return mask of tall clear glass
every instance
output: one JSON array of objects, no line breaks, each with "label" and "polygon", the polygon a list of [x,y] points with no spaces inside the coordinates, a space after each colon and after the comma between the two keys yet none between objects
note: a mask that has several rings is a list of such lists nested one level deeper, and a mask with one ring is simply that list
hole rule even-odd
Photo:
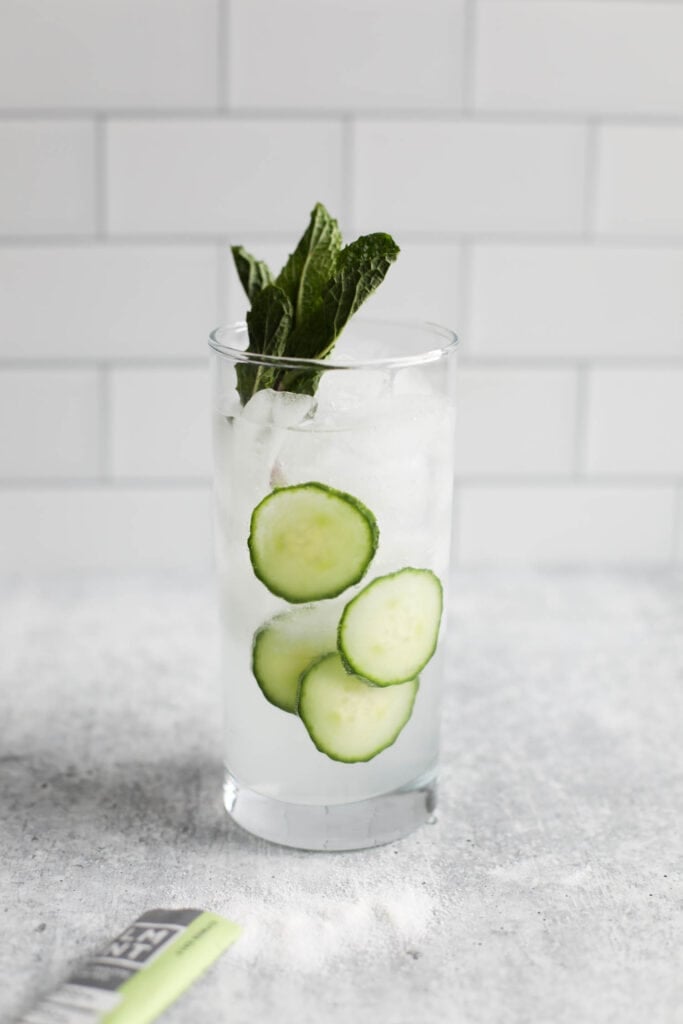
[{"label": "tall clear glass", "polygon": [[[222,649],[221,683],[224,696],[225,806],[234,820],[251,833],[280,844],[310,850],[345,850],[380,845],[405,835],[430,818],[435,807],[452,510],[455,357],[457,337],[437,325],[382,322],[357,318],[346,327],[329,361],[309,361],[247,354],[248,335],[244,323],[217,329],[212,334],[215,523]],[[311,697],[308,717],[304,716],[301,681],[289,704],[274,700],[256,657],[266,659],[275,676],[289,667],[294,643],[297,655],[296,678],[304,679],[314,661],[338,650],[338,622],[356,595],[361,654],[373,647],[375,635],[387,631],[393,590],[374,588],[380,602],[365,600],[372,582],[400,574],[394,589],[410,590],[415,574],[400,572],[408,567],[422,571],[418,581],[441,581],[444,600],[436,648],[413,682],[379,687],[357,673],[353,701],[319,709]],[[279,489],[298,487],[303,498],[342,493],[340,509],[352,519],[356,507],[375,519],[376,546],[361,579],[324,600],[301,604],[277,595],[268,580],[275,554],[260,556],[254,535],[264,500]],[[243,405],[236,383],[248,377],[263,386]],[[323,678],[320,692],[323,705],[333,697]],[[357,552],[343,543],[338,557],[351,559]],[[325,730],[339,734],[344,760]],[[412,599],[418,615],[425,597],[418,592]],[[385,707],[399,734],[386,725]],[[392,628],[413,629],[410,620]]]}]

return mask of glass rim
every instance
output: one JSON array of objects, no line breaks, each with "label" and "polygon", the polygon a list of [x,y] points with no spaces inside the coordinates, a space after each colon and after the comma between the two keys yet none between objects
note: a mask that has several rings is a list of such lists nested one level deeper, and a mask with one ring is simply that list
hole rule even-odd
[{"label": "glass rim", "polygon": [[410,355],[367,359],[354,359],[347,362],[336,362],[332,359],[313,359],[290,356],[280,356],[249,352],[224,343],[223,335],[233,336],[247,332],[246,320],[217,327],[210,332],[208,343],[212,350],[237,362],[280,367],[305,368],[324,370],[388,369],[415,366],[435,362],[452,354],[460,344],[458,335],[450,329],[431,321],[393,320],[359,317],[351,321],[350,327],[354,324],[375,324],[382,327],[413,328],[443,339],[443,344]]}]

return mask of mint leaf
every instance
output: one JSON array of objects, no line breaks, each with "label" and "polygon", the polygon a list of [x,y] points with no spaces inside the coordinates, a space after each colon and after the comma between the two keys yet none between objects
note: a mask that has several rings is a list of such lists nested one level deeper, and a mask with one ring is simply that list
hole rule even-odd
[{"label": "mint leaf", "polygon": [[333,322],[336,337],[362,304],[376,289],[382,282],[391,265],[401,251],[390,235],[383,233],[375,233],[366,236],[362,236],[344,248],[340,256],[337,270],[330,283],[324,302],[324,306],[329,316],[334,309]]},{"label": "mint leaf", "polygon": [[313,314],[320,303],[324,287],[330,279],[335,269],[342,243],[342,239],[337,222],[321,203],[317,203],[311,213],[309,226],[275,282],[289,297],[293,305],[295,327],[304,322],[306,318]]},{"label": "mint leaf", "polygon": [[231,250],[235,264],[240,280],[249,300],[253,304],[258,294],[266,287],[273,282],[273,277],[266,263],[256,259],[241,246],[233,246]]},{"label": "mint leaf", "polygon": [[292,331],[287,344],[287,354],[302,358],[321,359],[329,354],[335,341],[350,318],[381,283],[400,250],[389,234],[377,233],[361,237],[344,248],[338,258],[336,271],[323,290],[322,299],[312,315]]},{"label": "mint leaf", "polygon": [[[258,292],[247,315],[247,322],[249,337],[248,352],[276,356],[284,354],[286,344],[293,325],[293,307],[289,298],[276,284],[269,284]],[[249,363],[237,363],[237,389],[243,405],[257,390],[274,386],[277,368]]]},{"label": "mint leaf", "polygon": [[[249,336],[248,352],[299,359],[324,359],[329,355],[337,338],[349,320],[379,285],[399,253],[399,248],[388,234],[377,233],[361,237],[343,249],[338,224],[319,202],[313,210],[305,233],[275,281],[266,264],[255,259],[239,245],[232,248],[238,273],[252,304],[247,320]],[[259,389],[270,388],[312,395],[316,390],[321,372],[305,367],[288,369],[240,363],[237,367],[237,387],[243,404]]]},{"label": "mint leaf", "polygon": [[282,355],[284,346],[292,327],[293,315],[292,305],[287,295],[275,284],[270,284],[257,295],[251,310],[246,314],[250,340],[248,350],[270,355]]}]

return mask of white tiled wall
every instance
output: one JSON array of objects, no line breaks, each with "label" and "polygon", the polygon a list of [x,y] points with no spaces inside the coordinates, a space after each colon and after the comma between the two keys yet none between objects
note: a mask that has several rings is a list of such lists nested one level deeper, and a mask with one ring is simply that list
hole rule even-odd
[{"label": "white tiled wall", "polygon": [[0,472],[4,480],[71,478],[88,479],[99,473],[100,449],[98,372],[94,369],[68,368],[9,368],[0,370],[0,436],[4,440],[0,450]]},{"label": "white tiled wall", "polygon": [[650,358],[683,356],[682,308],[683,290],[683,249],[626,247],[582,242],[575,245],[519,244],[475,244],[470,251],[470,354],[479,358],[541,358],[551,360]]},{"label": "white tiled wall", "polygon": [[352,110],[385,109],[452,110],[461,103],[463,80],[457,55],[462,52],[465,0],[347,0],[343,3],[326,0],[231,0],[229,21],[225,27],[227,43],[227,94],[234,106],[247,110]]},{"label": "white tiled wall", "polygon": [[332,208],[340,208],[342,191],[342,125],[328,120],[284,119],[235,119],[208,117],[155,120],[147,117],[134,120],[112,120],[107,124],[105,176],[107,185],[105,226],[113,235],[162,236],[176,233],[217,237],[252,230],[296,233],[307,218],[312,196],[323,192]]},{"label": "white tiled wall", "polygon": [[218,289],[215,246],[207,245],[125,245],[95,241],[76,245],[62,240],[56,245],[0,245],[0,342],[2,359],[42,360],[47,359],[71,359],[100,360],[199,357],[197,334],[206,334],[215,321]]},{"label": "white tiled wall", "polygon": [[617,236],[650,236],[654,238],[679,238],[683,233],[683,191],[680,186],[683,173],[683,125],[620,125],[605,125],[598,140],[597,224],[600,232]]},{"label": "white tiled wall", "polygon": [[22,489],[6,488],[0,491],[0,520],[3,532],[2,567],[11,571],[72,568],[115,569],[151,569],[166,567],[190,569],[209,565],[211,556],[210,502],[207,488],[171,487],[132,487],[128,484],[115,487],[92,484],[58,489],[33,485]]},{"label": "white tiled wall", "polygon": [[681,59],[681,40],[683,36],[683,7],[677,2],[618,0],[523,0],[514,2],[483,0],[479,3],[475,69],[476,101],[481,110],[540,111],[586,115],[683,115],[683,63]]},{"label": "white tiled wall", "polygon": [[675,495],[673,486],[640,486],[593,484],[583,483],[518,486],[463,486],[460,500],[460,555],[465,562],[512,563],[523,561],[542,563],[628,565],[664,563],[671,558],[671,537],[675,520]]},{"label": "white tiled wall", "polygon": [[613,476],[628,474],[668,477],[683,476],[683,366],[664,366],[660,368],[637,367],[596,368],[589,374],[588,405],[587,468],[589,472]]},{"label": "white tiled wall", "polygon": [[117,479],[134,478],[144,480],[197,478],[205,481],[211,473],[211,450],[210,419],[207,413],[207,396],[209,392],[209,377],[206,367],[171,368],[157,365],[143,368],[115,368],[110,375],[110,425],[109,448],[112,475]]},{"label": "white tiled wall", "polygon": [[346,234],[386,229],[397,237],[404,254],[367,312],[442,321],[462,334],[455,548],[463,563],[664,564],[683,561],[683,0],[103,0],[4,0],[0,5],[0,568],[205,566],[210,562],[209,443],[205,338],[213,324],[243,316],[244,303],[228,257],[228,244],[240,241],[277,265],[283,260],[318,198],[337,214]]},{"label": "white tiled wall", "polygon": [[458,418],[459,438],[456,457],[456,469],[461,476],[476,477],[495,475],[508,478],[539,475],[552,476],[572,474],[575,468],[577,391],[578,376],[576,369],[569,369],[474,367],[465,366],[460,370]]},{"label": "white tiled wall", "polygon": [[64,120],[57,117],[49,120],[12,118],[0,122],[0,230],[3,236],[11,237],[92,235],[96,221],[96,132],[94,124],[81,120]]},{"label": "white tiled wall", "polygon": [[86,0],[59,0],[53,4],[42,0],[2,0],[0,7],[0,101],[4,107],[98,110],[109,108],[191,108],[211,106],[215,99],[219,56],[216,45],[217,10],[215,0]]},{"label": "white tiled wall", "polygon": [[353,200],[355,222],[364,228],[391,225],[396,233],[404,232],[509,234],[518,232],[579,234],[582,229],[585,201],[586,128],[573,124],[547,125],[468,120],[447,121],[432,117],[419,120],[362,120],[354,127]]}]

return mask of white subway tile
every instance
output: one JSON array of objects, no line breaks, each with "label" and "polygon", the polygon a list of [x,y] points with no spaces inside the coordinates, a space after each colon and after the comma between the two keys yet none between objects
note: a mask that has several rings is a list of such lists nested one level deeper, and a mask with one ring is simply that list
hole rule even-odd
[{"label": "white subway tile", "polygon": [[397,234],[401,231],[526,232],[577,232],[581,229],[584,189],[585,129],[574,125],[553,125],[420,121],[391,121],[367,120],[356,125],[354,214],[358,223]]},{"label": "white subway tile", "polygon": [[683,126],[627,125],[606,125],[599,130],[598,161],[597,230],[610,234],[670,236],[683,236]]},{"label": "white subway tile", "polygon": [[209,478],[211,472],[210,397],[207,366],[195,369],[154,367],[142,369],[115,369],[110,374],[110,406],[111,424],[110,447],[113,475],[117,477],[146,478]]},{"label": "white subway tile", "polygon": [[362,314],[390,319],[425,320],[438,323],[457,331],[461,307],[459,292],[460,246],[450,243],[430,243],[402,242],[399,236],[396,240],[401,248],[401,252],[377,291],[362,307]]},{"label": "white subway tile", "polygon": [[672,250],[623,249],[585,246],[503,246],[482,244],[474,249],[471,279],[471,320],[468,351],[479,356],[607,357],[683,355],[683,252]]},{"label": "white subway tile", "polygon": [[214,235],[252,230],[300,232],[315,201],[325,202],[334,213],[341,208],[342,170],[341,125],[333,122],[278,119],[237,120],[211,119],[111,121],[107,135],[108,226],[113,233],[193,233]]},{"label": "white subway tile", "polygon": [[0,123],[0,235],[25,235],[86,234],[93,231],[95,220],[95,143],[93,125],[78,121],[11,120]]},{"label": "white subway tile", "polygon": [[588,405],[587,470],[598,474],[683,475],[683,368],[622,368],[592,369],[589,380]]},{"label": "white subway tile", "polygon": [[171,568],[204,569],[211,564],[211,504],[208,488],[163,488],[159,489],[82,487],[59,489],[35,487],[26,489],[8,489],[0,491],[0,571],[102,569],[142,570]]},{"label": "white subway tile", "polygon": [[217,104],[217,0],[97,0],[59,0],[59,4],[4,0],[0,6],[0,107],[14,108],[191,107]]},{"label": "white subway tile", "polygon": [[228,95],[231,105],[244,108],[317,109],[363,110],[370,108],[454,108],[460,103],[463,42],[463,0],[381,0],[290,0],[285,4],[264,0],[231,0],[226,28],[228,43]]},{"label": "white subway tile", "polygon": [[95,371],[75,369],[63,370],[3,369],[0,373],[0,475],[4,478],[59,477],[88,477],[99,471],[98,383]]},{"label": "white subway tile", "polygon": [[457,381],[457,419],[456,472],[463,475],[492,474],[568,474],[573,467],[576,423],[577,384],[575,371],[546,369],[505,369],[464,367],[459,370]]},{"label": "white subway tile", "polygon": [[0,248],[0,279],[3,285],[3,300],[0,304],[0,355],[27,358],[61,357],[98,358],[168,356],[205,356],[207,332],[215,325],[217,314],[216,252],[213,246],[90,246],[46,247],[23,246]]},{"label": "white subway tile", "polygon": [[464,563],[477,564],[650,565],[667,563],[671,558],[675,502],[674,487],[652,487],[548,485],[544,487],[465,486],[460,491],[460,558]]},{"label": "white subway tile", "polygon": [[479,2],[477,7],[476,104],[481,109],[504,110],[642,114],[683,114],[683,7],[677,3],[643,2],[578,2],[574,0],[524,0],[517,2]]}]

